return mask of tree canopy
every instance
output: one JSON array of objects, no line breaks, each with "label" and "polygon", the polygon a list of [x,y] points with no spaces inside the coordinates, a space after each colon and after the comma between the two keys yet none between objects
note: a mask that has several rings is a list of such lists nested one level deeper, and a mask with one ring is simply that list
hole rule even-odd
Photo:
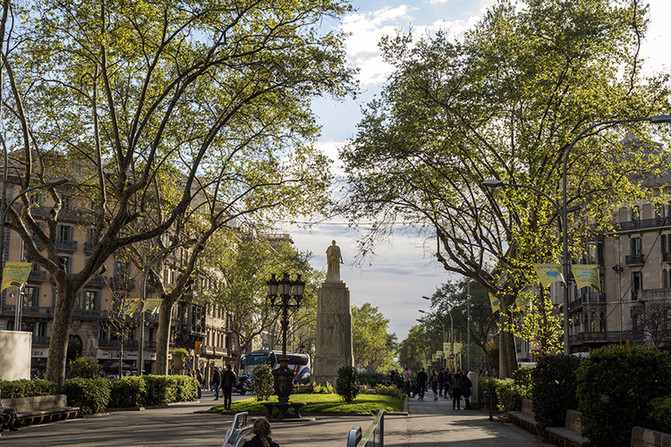
[{"label": "tree canopy", "polygon": [[[605,119],[646,117],[671,111],[668,76],[644,77],[638,50],[647,25],[647,8],[638,0],[613,3],[607,0],[529,0],[518,2],[504,0],[496,3],[461,39],[451,40],[445,32],[415,40],[412,34],[386,38],[380,44],[387,61],[396,67],[379,97],[368,105],[354,140],[340,152],[349,181],[345,209],[355,222],[374,219],[373,234],[363,240],[364,245],[390,232],[395,224],[411,225],[436,240],[436,257],[446,270],[471,278],[502,300],[501,325],[505,326],[515,299],[535,278],[531,263],[559,261],[562,236],[558,229],[562,188],[562,164],[573,138],[591,124]],[[575,146],[567,159],[568,206],[580,205],[580,212],[570,214],[570,255],[577,258],[590,231],[606,226],[614,209],[622,203],[652,194],[640,184],[641,176],[658,174],[667,151],[653,144],[650,125],[640,123],[617,127],[607,126],[588,132]],[[501,375],[508,375],[514,367],[514,350],[510,334],[504,331],[501,338]],[[481,185],[487,178],[530,186],[547,194],[555,204],[527,188],[512,187],[492,193]],[[668,128],[660,129],[654,138],[667,140]]]},{"label": "tree canopy", "polygon": [[394,358],[396,339],[395,334],[388,333],[389,320],[374,306],[369,303],[365,303],[361,306],[352,306],[352,333],[354,362],[357,369],[375,372],[384,372],[389,371],[394,363]]}]

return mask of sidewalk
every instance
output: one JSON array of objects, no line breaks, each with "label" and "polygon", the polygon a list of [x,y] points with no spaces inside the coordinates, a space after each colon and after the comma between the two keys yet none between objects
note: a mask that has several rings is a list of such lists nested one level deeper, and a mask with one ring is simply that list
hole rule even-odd
[{"label": "sidewalk", "polygon": [[[225,432],[233,418],[229,415],[195,413],[206,409],[214,404],[211,393],[203,393],[203,399],[199,402],[172,405],[167,408],[112,413],[108,415],[26,427],[11,433],[3,432],[0,441],[0,447],[31,446],[221,446]],[[487,414],[476,410],[452,411],[451,401],[443,399],[435,401],[428,399],[424,401],[409,400],[409,415],[385,415],[385,446],[396,447],[404,446],[421,447],[441,446],[486,447],[502,446],[527,447],[541,445],[532,436],[510,425],[497,420],[489,421]],[[364,431],[373,420],[373,416],[318,416],[314,422],[272,423],[273,437],[282,447],[295,446],[344,447],[350,429],[359,425]],[[233,396],[235,400],[250,396]]]}]

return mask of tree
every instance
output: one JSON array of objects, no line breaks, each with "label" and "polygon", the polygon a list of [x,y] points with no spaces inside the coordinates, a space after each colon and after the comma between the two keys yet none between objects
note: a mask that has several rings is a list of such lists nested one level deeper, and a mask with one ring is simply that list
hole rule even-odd
[{"label": "tree", "polygon": [[395,343],[395,334],[388,334],[389,320],[374,306],[369,303],[365,303],[361,306],[352,306],[352,332],[354,361],[356,369],[374,372],[383,372],[389,370],[394,361]]},{"label": "tree", "polygon": [[669,305],[663,300],[650,300],[644,303],[644,309],[640,317],[640,328],[650,339],[652,346],[659,348],[671,344],[671,325],[669,322]]},{"label": "tree", "polygon": [[[0,30],[0,51],[10,93],[3,96],[3,108],[12,118],[5,121],[8,136],[2,148],[17,147],[11,173],[23,190],[65,173],[70,179],[68,193],[87,198],[91,225],[95,230],[94,250],[81,270],[72,274],[61,264],[55,245],[57,229],[67,203],[63,190],[47,189],[54,205],[47,216],[35,218],[36,204],[23,194],[21,210],[9,209],[10,227],[23,239],[28,259],[41,265],[54,277],[57,291],[46,376],[61,386],[64,377],[68,329],[76,295],[108,258],[121,248],[151,240],[167,232],[177,235],[160,250],[180,248],[195,235],[198,239],[173,284],[163,288],[153,268],[149,277],[162,300],[157,341],[157,369],[166,369],[171,307],[193,283],[198,254],[218,228],[249,218],[270,221],[281,212],[283,219],[295,212],[317,210],[324,205],[329,176],[326,159],[311,146],[318,132],[309,107],[312,96],[325,94],[342,95],[351,90],[351,71],[345,64],[342,35],[318,32],[324,17],[338,18],[348,10],[347,2],[339,0],[301,0],[290,3],[242,0],[181,2],[69,1],[56,0],[19,2],[4,0]],[[200,228],[196,234],[188,234],[188,228]],[[46,248],[38,249],[32,235]]]},{"label": "tree", "polygon": [[441,335],[435,327],[429,329],[423,324],[412,326],[410,329],[407,337],[399,343],[397,353],[400,364],[410,368],[416,370],[425,365],[432,359],[432,355],[438,350],[437,343],[440,343]]},{"label": "tree", "polygon": [[[444,31],[414,42],[411,34],[385,39],[380,43],[386,60],[396,67],[379,98],[368,105],[355,139],[340,152],[349,180],[347,198],[343,206],[353,222],[374,220],[372,233],[362,240],[362,252],[367,254],[375,240],[392,232],[395,223],[413,226],[436,240],[436,258],[445,269],[476,281],[501,301],[500,327],[506,328],[515,317],[512,312],[517,296],[534,280],[533,262],[560,262],[562,234],[557,231],[560,213],[553,203],[526,188],[510,188],[490,193],[481,184],[488,178],[534,187],[561,204],[562,164],[573,138],[591,123],[609,118],[645,117],[669,110],[668,76],[643,78],[638,50],[647,25],[646,8],[637,0],[614,3],[607,0],[530,0],[515,2],[505,0],[496,3],[461,40],[452,41]],[[652,144],[647,125],[635,125],[590,132],[571,151],[568,166],[567,206],[581,205],[581,212],[569,214],[570,258],[579,257],[585,237],[608,226],[613,211],[621,203],[653,194],[641,187],[640,181],[663,166],[664,151]],[[516,365],[512,332],[505,330],[500,333],[500,376],[509,376]],[[662,128],[656,137],[668,139],[668,132]],[[636,137],[620,138],[625,129]]]},{"label": "tree", "polygon": [[[215,286],[207,298],[208,302],[222,307],[230,318],[231,332],[235,339],[234,344],[241,355],[250,351],[255,338],[273,331],[278,317],[277,310],[272,308],[267,298],[268,294],[267,282],[272,274],[281,275],[286,272],[293,278],[300,273],[306,284],[301,307],[292,314],[289,332],[295,338],[306,340],[314,339],[314,326],[316,319],[316,296],[318,285],[323,277],[323,272],[316,271],[309,265],[310,253],[296,251],[288,239],[275,237],[267,234],[240,233],[236,231],[223,232],[214,238],[203,257],[201,268]],[[272,340],[266,340],[267,348],[272,348],[276,342]]]}]

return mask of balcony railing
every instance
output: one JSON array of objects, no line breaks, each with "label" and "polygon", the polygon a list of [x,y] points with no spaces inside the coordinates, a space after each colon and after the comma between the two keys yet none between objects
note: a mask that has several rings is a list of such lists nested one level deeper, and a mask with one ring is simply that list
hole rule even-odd
[{"label": "balcony railing", "polygon": [[94,244],[91,242],[88,241],[84,243],[84,253],[88,255],[92,254],[94,249]]},{"label": "balcony railing", "polygon": [[28,282],[39,283],[46,281],[47,277],[47,273],[46,270],[39,269],[41,270],[32,270],[29,275],[28,280]]},{"label": "balcony railing", "polygon": [[88,287],[102,288],[106,286],[106,283],[105,278],[101,275],[96,275],[91,278],[87,284],[87,288]]},{"label": "balcony railing", "polygon": [[638,299],[642,301],[651,300],[671,300],[671,289],[647,289],[643,290],[638,290]]},{"label": "balcony railing", "polygon": [[[119,340],[115,339],[99,339],[98,342],[100,348],[120,349],[120,344]],[[139,345],[138,340],[128,340],[124,342],[124,349],[137,349]]]},{"label": "balcony railing", "polygon": [[135,280],[130,278],[124,277],[119,275],[115,275],[110,278],[110,286],[115,289],[126,290],[131,290],[135,288]]},{"label": "balcony railing", "polygon": [[51,317],[53,317],[53,309],[50,307],[31,306],[27,306],[22,309],[22,314],[25,316]]},{"label": "balcony railing", "polygon": [[39,346],[43,347],[44,346],[48,346],[50,342],[50,337],[39,337],[33,336],[32,339],[32,345],[35,346]]},{"label": "balcony railing", "polygon": [[642,219],[616,223],[614,226],[615,231],[624,231],[640,229],[645,229],[671,226],[671,216],[668,216],[664,218],[661,217],[649,219]]},{"label": "balcony railing", "polygon": [[662,255],[662,261],[665,262],[671,262],[671,252],[663,252]]},{"label": "balcony railing", "polygon": [[575,344],[589,342],[595,343],[604,342],[616,342],[629,340],[630,341],[641,341],[644,339],[644,335],[642,331],[611,331],[607,332],[586,332],[575,334],[570,336],[570,343]]},{"label": "balcony railing", "polygon": [[604,293],[596,292],[589,292],[585,293],[579,298],[570,303],[569,308],[571,311],[575,310],[583,305],[587,303],[606,303],[606,297]]},{"label": "balcony railing", "polygon": [[57,250],[69,252],[73,253],[77,251],[77,241],[75,240],[59,240],[58,242],[57,240],[55,245]]},{"label": "balcony railing", "polygon": [[631,254],[633,255],[629,255],[625,256],[625,263],[628,265],[641,265],[645,263],[645,259],[644,255],[640,254]]}]

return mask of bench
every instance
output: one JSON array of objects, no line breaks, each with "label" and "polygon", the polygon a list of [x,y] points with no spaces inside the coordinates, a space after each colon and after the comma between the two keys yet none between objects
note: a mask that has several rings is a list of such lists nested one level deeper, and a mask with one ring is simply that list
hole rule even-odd
[{"label": "bench", "polygon": [[510,411],[507,413],[512,422],[518,425],[526,430],[536,434],[539,433],[539,428],[534,416],[533,405],[533,401],[529,399],[522,399],[522,404],[521,411]]},{"label": "bench", "polygon": [[581,412],[574,410],[567,410],[566,414],[565,427],[548,427],[546,431],[551,441],[555,442],[558,446],[569,446],[582,447],[589,446],[592,442],[587,438],[582,436],[581,417]]},{"label": "bench", "polygon": [[235,415],[231,427],[227,430],[223,445],[225,447],[239,447],[245,442],[251,439],[252,433],[253,425],[248,425],[247,422],[248,412],[235,413]]},{"label": "bench", "polygon": [[2,405],[6,407],[10,407],[16,410],[19,420],[26,425],[43,423],[75,418],[79,410],[79,407],[67,407],[67,395],[60,395],[38,396],[9,399],[2,399]]},{"label": "bench", "polygon": [[666,447],[671,446],[671,434],[656,431],[637,426],[634,426],[632,430],[630,447]]},{"label": "bench", "polygon": [[[295,402],[280,403],[278,402],[265,402],[261,404],[266,408],[268,413],[267,415],[268,419],[273,420],[279,420],[288,419],[301,418],[300,410],[306,405],[305,403]],[[289,408],[293,408],[293,414],[289,413]]]}]

